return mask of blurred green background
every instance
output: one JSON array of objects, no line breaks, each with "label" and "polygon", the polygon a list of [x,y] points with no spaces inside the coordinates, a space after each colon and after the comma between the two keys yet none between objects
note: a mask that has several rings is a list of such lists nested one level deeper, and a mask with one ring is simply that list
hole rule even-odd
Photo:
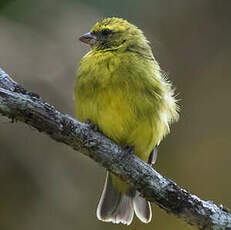
[{"label": "blurred green background", "polygon": [[[231,16],[231,0],[196,0],[192,1],[178,0],[151,0],[144,1],[136,0],[98,1],[88,0],[0,0],[0,67],[13,76],[15,80],[56,106],[60,111],[74,115],[73,89],[76,72],[80,59],[89,49],[86,45],[79,43],[78,37],[89,30],[97,20],[107,16],[119,16],[125,18],[142,29],[152,44],[154,54],[176,87],[181,106],[181,120],[172,126],[171,133],[160,146],[156,169],[165,176],[170,178],[184,188],[206,200],[213,200],[217,203],[231,207],[230,193],[231,189],[230,172],[231,152],[231,90],[231,32],[230,28]],[[154,217],[150,225],[145,225],[136,220],[128,227],[103,223],[97,220],[95,214],[97,204],[104,182],[105,170],[89,159],[62,144],[54,142],[48,137],[21,123],[11,124],[8,119],[0,116],[0,230],[38,230],[107,229],[143,229],[168,229],[173,230],[194,229],[175,217],[166,213],[153,204]]]}]

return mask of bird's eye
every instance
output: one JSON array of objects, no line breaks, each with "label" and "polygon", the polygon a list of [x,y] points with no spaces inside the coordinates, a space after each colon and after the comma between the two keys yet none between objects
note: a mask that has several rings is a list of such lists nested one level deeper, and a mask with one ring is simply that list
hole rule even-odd
[{"label": "bird's eye", "polygon": [[101,33],[103,36],[107,36],[112,33],[112,31],[108,29],[105,29],[101,31]]}]

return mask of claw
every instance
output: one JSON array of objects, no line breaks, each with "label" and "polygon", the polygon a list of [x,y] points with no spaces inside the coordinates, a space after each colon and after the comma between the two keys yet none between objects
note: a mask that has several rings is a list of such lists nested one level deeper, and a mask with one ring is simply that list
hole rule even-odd
[{"label": "claw", "polygon": [[126,152],[129,154],[134,154],[135,152],[135,147],[133,146],[127,146],[129,145],[125,146]]},{"label": "claw", "polygon": [[87,119],[85,123],[89,125],[89,127],[95,131],[95,132],[99,132],[100,130],[98,126],[92,123],[93,122],[89,119]]}]

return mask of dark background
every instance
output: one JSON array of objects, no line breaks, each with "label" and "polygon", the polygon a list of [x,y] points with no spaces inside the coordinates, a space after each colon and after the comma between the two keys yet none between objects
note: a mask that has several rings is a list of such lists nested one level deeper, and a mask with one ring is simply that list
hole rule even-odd
[{"label": "dark background", "polygon": [[[0,0],[0,67],[13,76],[16,81],[32,91],[37,93],[50,103],[55,105],[60,111],[74,115],[73,88],[79,61],[89,48],[78,41],[78,37],[89,30],[97,20],[107,16],[119,16],[125,18],[142,29],[152,44],[154,54],[175,85],[181,107],[181,120],[172,126],[171,133],[160,145],[158,161],[155,167],[163,175],[170,178],[186,189],[206,200],[211,200],[231,208],[230,194],[231,190],[230,174],[231,150],[231,108],[230,104],[231,94],[230,88],[231,82],[231,32],[230,28],[231,16],[231,0],[196,0],[192,1],[178,0],[154,0],[150,1],[130,0],[119,0],[115,1],[97,0],[80,1],[74,0]],[[97,220],[95,214],[97,204],[104,182],[105,170],[89,159],[62,144],[54,142],[48,137],[21,123],[11,124],[8,119],[0,116],[0,230],[33,230],[112,229],[126,229],[120,225],[105,224]],[[172,230],[187,229],[194,229],[175,217],[164,212],[153,204],[154,217],[151,224],[145,225],[136,220],[127,229],[168,229]]]}]

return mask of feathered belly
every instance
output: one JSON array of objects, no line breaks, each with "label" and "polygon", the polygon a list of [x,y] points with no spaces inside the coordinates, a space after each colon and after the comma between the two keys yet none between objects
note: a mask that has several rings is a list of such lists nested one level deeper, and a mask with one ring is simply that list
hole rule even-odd
[{"label": "feathered belly", "polygon": [[136,103],[132,104],[132,100],[124,95],[124,92],[110,90],[102,91],[96,95],[91,98],[86,98],[76,97],[76,103],[77,119],[83,122],[88,119],[98,126],[101,131],[107,136],[112,139],[118,144],[123,145],[134,146],[136,155],[140,157],[142,160],[147,161],[150,153],[152,149],[162,138],[166,128],[164,124],[160,119],[159,113],[153,112],[153,114],[149,114],[145,117],[141,117],[137,116],[136,111]]}]

